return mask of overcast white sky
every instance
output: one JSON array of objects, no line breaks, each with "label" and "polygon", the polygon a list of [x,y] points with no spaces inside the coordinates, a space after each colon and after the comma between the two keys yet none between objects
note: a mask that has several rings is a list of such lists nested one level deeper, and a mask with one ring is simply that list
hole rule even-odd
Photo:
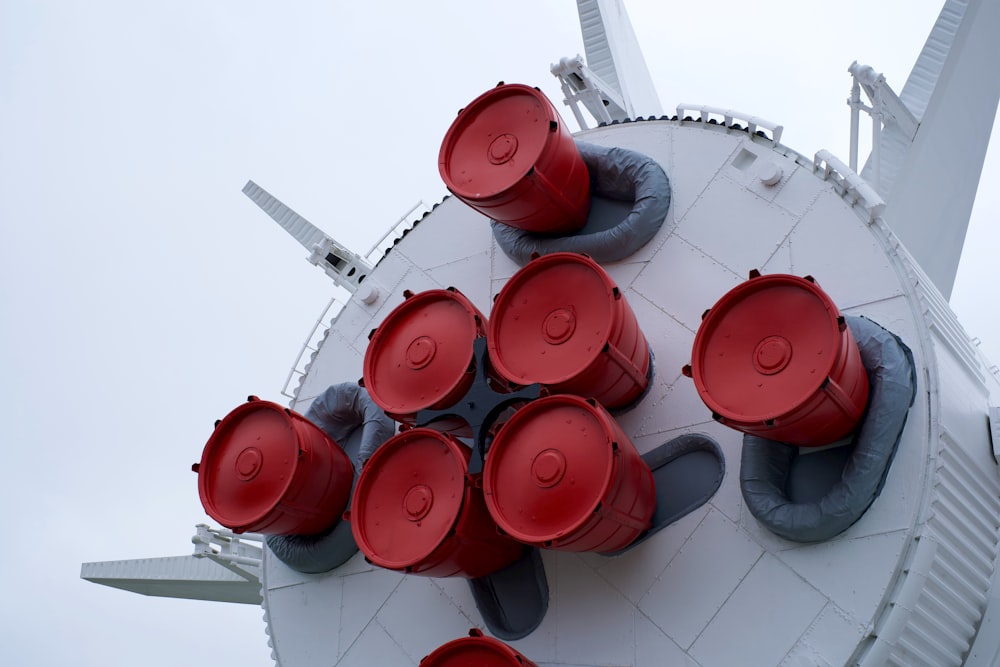
[{"label": "overcast white sky", "polygon": [[[12,665],[270,665],[260,608],[141,597],[79,580],[81,562],[187,554],[195,523],[206,522],[191,469],[215,421],[251,393],[277,401],[290,365],[331,291],[330,281],[304,260],[305,252],[239,192],[250,177],[343,243],[362,252],[418,199],[432,204],[445,193],[436,168],[437,148],[457,109],[500,80],[539,85],[558,103],[561,98],[548,64],[583,51],[571,0],[392,2],[134,1],[55,2],[0,2],[0,437],[3,478],[0,495],[7,517],[0,558],[6,577],[0,615],[1,662]],[[698,2],[630,0],[629,9],[665,110],[683,101],[729,107],[785,124],[783,142],[807,156],[824,147],[847,160],[849,74],[852,59],[873,65],[899,91],[940,7],[938,0]],[[997,287],[1000,148],[989,155],[952,302],[968,328],[1000,362],[1000,298]]]}]

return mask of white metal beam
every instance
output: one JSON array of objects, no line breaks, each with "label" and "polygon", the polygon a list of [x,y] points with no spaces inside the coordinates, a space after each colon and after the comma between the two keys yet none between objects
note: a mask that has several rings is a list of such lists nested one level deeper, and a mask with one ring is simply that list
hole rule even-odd
[{"label": "white metal beam", "polygon": [[308,260],[313,264],[320,267],[339,286],[353,293],[359,288],[360,284],[372,268],[365,260],[336,241],[250,179],[241,191],[275,221],[310,253]]},{"label": "white metal beam", "polygon": [[899,124],[887,125],[879,142],[881,171],[877,180],[869,167],[861,173],[882,193],[887,203],[884,217],[945,298],[950,297],[1000,97],[1000,79],[995,72],[1000,59],[1000,3],[995,0],[948,0],[899,98],[920,122],[911,142],[906,140],[904,127]]},{"label": "white metal beam", "polygon": [[598,122],[662,114],[662,107],[622,0],[577,0],[578,10],[586,59],[585,65],[579,58],[564,58],[551,69],[562,83],[566,102],[572,109],[582,129],[587,127],[576,105],[581,101]]},{"label": "white metal beam", "polygon": [[262,603],[259,576],[259,566],[243,565],[243,576],[211,559],[186,556],[84,563],[81,568],[81,578],[95,583],[150,596],[255,604]]}]

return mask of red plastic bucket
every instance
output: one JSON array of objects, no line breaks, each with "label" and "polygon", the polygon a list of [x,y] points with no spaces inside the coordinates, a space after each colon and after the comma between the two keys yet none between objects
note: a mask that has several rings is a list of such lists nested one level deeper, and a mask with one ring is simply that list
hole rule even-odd
[{"label": "red plastic bucket", "polygon": [[487,334],[490,357],[496,372],[513,383],[523,385],[542,383],[552,392],[594,397],[607,408],[613,409],[631,404],[643,394],[649,382],[650,358],[647,342],[627,301],[601,266],[585,255],[564,252],[546,255],[533,260],[514,275],[501,290],[494,303]]},{"label": "red plastic bucket", "polygon": [[445,135],[439,154],[439,172],[449,190],[468,205],[492,219],[530,232],[555,233],[576,231],[586,224],[590,204],[588,172],[569,131],[548,99],[537,89],[521,84],[502,84],[477,98],[461,111]]},{"label": "red plastic bucket", "polygon": [[[475,378],[473,343],[478,336],[485,335],[486,318],[465,296],[453,288],[430,290],[416,294],[406,293],[407,299],[392,311],[372,334],[365,355],[363,369],[363,383],[373,400],[390,416],[397,421],[413,425],[418,411],[425,409],[439,409],[452,406],[465,395]],[[449,430],[447,425],[438,430]]]},{"label": "red plastic bucket", "polygon": [[200,462],[197,466],[199,495],[204,508],[214,520],[238,533],[247,532],[305,535],[320,533],[338,522],[350,496],[354,473],[352,463],[344,451],[320,429],[301,415],[277,404],[252,398],[220,420],[204,448]]},{"label": "red plastic bucket", "polygon": [[495,639],[484,636],[480,629],[470,629],[469,637],[456,639],[441,646],[420,661],[420,667],[537,667],[536,663],[529,660],[513,648]]},{"label": "red plastic bucket", "polygon": [[728,292],[706,313],[694,341],[690,371],[701,398],[717,420],[742,432],[801,446],[827,445],[852,432],[863,417],[868,395],[868,381],[853,335],[832,300],[809,278],[780,274],[761,276],[754,272],[749,280]]},{"label": "red plastic bucket", "polygon": [[413,574],[436,577],[458,576],[476,578],[493,572],[515,561],[522,554],[523,546],[500,534],[485,505],[482,491],[467,471],[471,451],[450,435],[425,428],[415,428],[393,437],[378,449],[363,468],[355,488],[349,518],[355,540],[369,561],[381,567]]},{"label": "red plastic bucket", "polygon": [[539,399],[518,410],[496,435],[486,458],[483,479],[487,507],[499,527],[516,540],[540,547],[570,551],[612,552],[626,547],[649,527],[656,503],[654,482],[651,471],[615,420],[596,402],[571,395],[557,395]]}]

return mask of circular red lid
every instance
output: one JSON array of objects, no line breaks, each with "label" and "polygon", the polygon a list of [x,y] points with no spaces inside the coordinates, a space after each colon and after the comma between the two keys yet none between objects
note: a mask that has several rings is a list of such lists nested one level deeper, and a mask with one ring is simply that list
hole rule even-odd
[{"label": "circular red lid", "polygon": [[509,84],[499,86],[479,96],[461,111],[445,135],[439,154],[439,172],[449,189],[459,197],[476,200],[493,196],[511,188],[523,179],[535,165],[552,135],[550,121],[558,122],[555,110],[542,93],[534,88],[520,84]]},{"label": "circular red lid", "polygon": [[366,351],[363,369],[365,386],[377,404],[389,413],[410,414],[433,406],[446,397],[461,383],[473,357],[473,343],[483,325],[476,320],[481,316],[471,302],[457,291],[440,289],[422,292],[409,297],[388,315],[372,336]]},{"label": "circular red lid", "polygon": [[419,662],[421,667],[522,667],[526,664],[517,651],[497,640],[481,636],[473,636],[454,640],[443,645]]},{"label": "circular red lid", "polygon": [[382,567],[399,570],[415,566],[430,555],[446,538],[458,519],[464,498],[469,451],[448,435],[426,428],[416,428],[396,435],[379,448],[362,469],[354,491],[351,513],[352,532],[360,548],[371,561]]},{"label": "circular red lid", "polygon": [[604,411],[582,398],[571,395],[555,395],[539,399],[518,410],[500,430],[490,448],[486,459],[483,478],[486,503],[491,514],[499,526],[517,540],[535,544],[556,540],[574,531],[589,520],[604,496],[613,474],[613,430]]},{"label": "circular red lid", "polygon": [[556,384],[567,381],[590,365],[599,355],[608,341],[614,322],[615,285],[600,266],[588,257],[574,253],[553,253],[533,260],[512,277],[499,293],[493,307],[487,335],[490,357],[496,371],[517,384]]},{"label": "circular red lid", "polygon": [[841,345],[840,313],[827,295],[813,281],[791,275],[774,274],[751,278],[724,295],[704,317],[694,341],[691,370],[699,394],[709,408],[723,417],[738,421],[767,421],[790,413],[819,390],[837,361]]},{"label": "circular red lid", "polygon": [[267,401],[254,400],[237,407],[219,422],[204,448],[199,468],[199,494],[206,513],[226,527],[237,528],[253,525],[272,511],[286,493],[292,481],[298,462],[298,440],[290,418],[280,405]]}]

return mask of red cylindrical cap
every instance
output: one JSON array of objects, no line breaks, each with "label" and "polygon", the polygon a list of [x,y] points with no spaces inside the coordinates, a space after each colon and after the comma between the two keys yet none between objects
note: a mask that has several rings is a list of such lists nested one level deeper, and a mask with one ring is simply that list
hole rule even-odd
[{"label": "red cylindrical cap", "polygon": [[363,369],[365,386],[374,401],[388,413],[402,421],[411,421],[408,416],[421,410],[448,407],[461,398],[475,377],[469,370],[473,362],[473,343],[477,336],[485,332],[485,318],[465,296],[453,289],[435,289],[412,295],[389,314],[371,337],[365,356]]},{"label": "red cylindrical cap", "polygon": [[446,539],[458,520],[463,504],[469,451],[452,438],[429,429],[417,428],[396,435],[377,450],[364,467],[356,485],[351,510],[352,531],[360,548],[374,564],[390,569],[401,570],[419,567]]},{"label": "red cylindrical cap", "polygon": [[542,383],[554,392],[591,396],[610,408],[623,407],[638,398],[648,385],[649,357],[648,346],[632,310],[606,271],[590,257],[578,253],[560,252],[538,257],[520,270],[506,283],[495,300],[487,335],[491,361],[495,370],[511,382],[523,385]]},{"label": "red cylindrical cap", "polygon": [[449,130],[442,144],[439,165],[442,176],[451,191],[461,198],[484,199],[494,196],[512,187],[525,177],[542,155],[550,139],[549,121],[553,119],[551,103],[536,89],[520,84],[509,84],[492,89],[479,96],[461,111]]},{"label": "red cylindrical cap", "polygon": [[576,231],[585,225],[590,205],[588,172],[570,133],[549,100],[537,89],[521,84],[502,84],[478,97],[460,112],[446,134],[439,153],[439,171],[449,190],[463,201],[490,218],[528,231],[550,233]]},{"label": "red cylindrical cap", "polygon": [[517,272],[504,286],[494,303],[488,337],[491,359],[496,370],[511,381],[521,384],[539,383],[553,385],[568,381],[596,360],[610,336],[614,325],[614,283],[591,259],[575,253],[554,253],[536,259]]},{"label": "red cylindrical cap", "polygon": [[655,492],[651,472],[609,414],[597,404],[573,395],[556,395],[539,399],[518,410],[497,434],[487,456],[483,478],[487,507],[501,529],[515,539],[529,544],[567,550],[608,552],[625,547],[647,528],[655,507]]},{"label": "red cylindrical cap", "polygon": [[[783,273],[754,277],[729,291],[707,312],[694,340],[691,373],[702,401],[727,424],[742,431],[797,444],[825,444],[852,431],[863,411],[867,398],[867,378],[852,336],[832,299],[811,280]],[[824,390],[831,382],[838,387],[838,395],[826,401]]]},{"label": "red cylindrical cap", "polygon": [[353,467],[345,452],[317,427],[300,415],[269,401],[253,400],[236,408],[220,421],[204,448],[198,469],[200,498],[207,513],[221,524],[238,532],[257,531],[273,534],[310,534],[319,532],[336,523],[348,500],[353,479]]},{"label": "red cylindrical cap", "polygon": [[199,489],[206,511],[225,527],[253,525],[274,508],[291,485],[298,460],[296,436],[292,425],[280,408],[276,410],[265,404],[256,402],[244,404],[231,413],[229,418],[220,422],[205,449],[199,469]]},{"label": "red cylindrical cap", "polygon": [[480,631],[473,629],[468,637],[457,639],[442,645],[422,660],[419,667],[537,667],[536,663],[529,660],[513,648],[495,639],[483,636]]}]

